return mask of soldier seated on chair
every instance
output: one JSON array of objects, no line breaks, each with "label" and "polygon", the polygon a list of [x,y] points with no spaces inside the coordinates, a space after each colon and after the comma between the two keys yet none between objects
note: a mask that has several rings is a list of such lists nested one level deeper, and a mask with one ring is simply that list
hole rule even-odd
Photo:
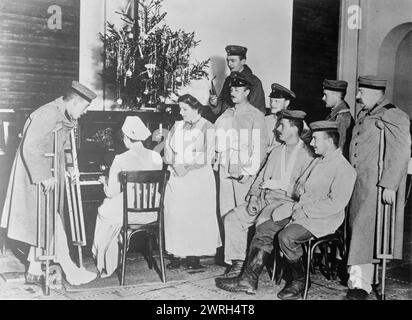
[{"label": "soldier seated on chair", "polygon": [[306,114],[302,111],[298,110],[282,110],[279,114],[280,121],[277,129],[279,137],[282,143],[274,147],[267,160],[253,183],[247,196],[249,202],[239,206],[230,211],[224,218],[225,236],[225,262],[232,266],[225,274],[226,277],[238,275],[243,265],[246,255],[248,229],[255,223],[258,216],[262,217],[267,216],[269,219],[272,212],[276,207],[293,205],[293,197],[292,193],[294,184],[310,164],[313,159],[313,153],[310,149],[299,137],[303,128],[303,120]]},{"label": "soldier seated on chair", "polygon": [[216,286],[227,291],[238,292],[245,292],[251,294],[256,293],[259,275],[262,271],[268,256],[272,252],[274,236],[278,235],[280,249],[283,253],[292,272],[292,278],[278,294],[279,299],[297,299],[303,294],[305,276],[302,258],[303,252],[301,244],[313,237],[321,237],[335,232],[344,220],[344,210],[350,199],[356,178],[356,172],[343,156],[341,151],[338,147],[339,141],[338,127],[336,122],[324,121],[319,121],[311,124],[313,135],[311,143],[315,152],[319,157],[314,160],[299,179],[295,187],[298,198],[292,205],[278,207],[273,210],[270,218],[257,226],[255,235],[251,244],[246,266],[242,274],[237,277],[216,279]]}]

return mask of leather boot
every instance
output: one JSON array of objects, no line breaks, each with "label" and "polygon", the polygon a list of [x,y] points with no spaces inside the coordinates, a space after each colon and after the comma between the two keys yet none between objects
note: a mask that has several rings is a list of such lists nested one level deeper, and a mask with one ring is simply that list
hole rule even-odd
[{"label": "leather boot", "polygon": [[243,273],[239,276],[230,278],[217,278],[215,281],[218,288],[228,291],[233,292],[245,292],[248,294],[255,294],[257,289],[258,279],[262,271],[265,264],[268,253],[258,248],[252,248],[251,253],[249,257],[248,262]]},{"label": "leather boot", "polygon": [[218,278],[230,278],[240,276],[244,262],[243,260],[232,260],[232,265],[231,265],[227,268],[222,276]]},{"label": "leather boot", "polygon": [[188,256],[186,259],[186,268],[190,270],[196,270],[204,268],[204,266],[200,264],[200,257],[196,256]]},{"label": "leather boot", "polygon": [[166,265],[166,268],[169,269],[178,269],[185,264],[185,259],[178,257],[172,257],[174,256],[170,257],[170,263]]},{"label": "leather boot", "polygon": [[295,262],[288,262],[292,272],[292,280],[288,283],[285,286],[277,295],[279,299],[286,300],[295,300],[301,298],[304,291],[305,283],[305,272],[303,263],[301,258]]}]

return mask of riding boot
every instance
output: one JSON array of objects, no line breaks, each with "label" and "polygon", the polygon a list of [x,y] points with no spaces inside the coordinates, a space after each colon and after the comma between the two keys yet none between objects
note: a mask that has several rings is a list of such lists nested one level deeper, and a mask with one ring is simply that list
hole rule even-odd
[{"label": "riding boot", "polygon": [[232,264],[227,268],[221,278],[230,278],[240,276],[243,267],[244,261],[242,260],[232,260]]},{"label": "riding boot", "polygon": [[227,291],[236,292],[245,292],[248,294],[255,294],[257,289],[258,281],[260,275],[262,271],[266,261],[268,253],[264,251],[259,248],[252,248],[248,261],[243,273],[239,276],[230,278],[219,278],[215,279],[216,285],[217,287]]},{"label": "riding boot", "polygon": [[300,259],[294,262],[289,261],[289,265],[291,269],[292,280],[286,284],[284,288],[277,294],[278,298],[285,300],[294,300],[299,299],[302,295],[304,291],[305,285],[305,271],[302,259]]}]

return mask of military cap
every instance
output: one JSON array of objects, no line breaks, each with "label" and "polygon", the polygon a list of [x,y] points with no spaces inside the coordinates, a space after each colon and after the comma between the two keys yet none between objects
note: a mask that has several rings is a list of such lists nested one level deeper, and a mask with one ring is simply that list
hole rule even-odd
[{"label": "military cap", "polygon": [[318,121],[311,123],[309,126],[312,131],[312,132],[321,131],[338,131],[338,123],[335,121]]},{"label": "military cap", "polygon": [[232,87],[251,87],[252,85],[252,83],[248,80],[246,76],[239,72],[235,72],[235,71],[230,74],[229,86]]},{"label": "military cap", "polygon": [[387,84],[387,80],[376,76],[370,75],[366,75],[368,76],[359,76],[358,81],[358,83],[359,87],[363,87],[372,89],[381,90],[385,89]]},{"label": "military cap", "polygon": [[274,82],[271,86],[271,89],[272,91],[269,95],[270,98],[283,98],[287,100],[290,100],[296,98],[296,97],[295,93],[279,84],[275,83]]},{"label": "military cap", "polygon": [[86,87],[78,82],[79,81],[72,81],[71,90],[81,97],[89,102],[90,102],[97,97],[96,93]]},{"label": "military cap", "polygon": [[280,111],[280,114],[281,118],[295,120],[303,121],[306,116],[306,114],[304,111],[298,110],[294,110],[284,109]]},{"label": "military cap", "polygon": [[246,58],[247,48],[242,46],[234,45],[227,45],[225,49],[228,56],[233,55],[242,57]]},{"label": "military cap", "polygon": [[337,91],[342,92],[346,92],[348,84],[346,81],[340,80],[334,80],[324,79],[323,85],[323,89],[326,90]]}]

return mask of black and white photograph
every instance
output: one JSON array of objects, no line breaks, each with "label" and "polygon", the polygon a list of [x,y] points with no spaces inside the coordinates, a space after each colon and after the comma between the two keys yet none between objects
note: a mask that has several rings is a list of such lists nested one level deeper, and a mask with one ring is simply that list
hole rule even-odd
[{"label": "black and white photograph", "polygon": [[411,147],[412,87],[412,0],[0,0],[0,300],[137,300],[150,302],[150,315],[183,318],[235,315],[252,317],[264,313],[259,303],[283,300],[412,300],[412,168]]}]

